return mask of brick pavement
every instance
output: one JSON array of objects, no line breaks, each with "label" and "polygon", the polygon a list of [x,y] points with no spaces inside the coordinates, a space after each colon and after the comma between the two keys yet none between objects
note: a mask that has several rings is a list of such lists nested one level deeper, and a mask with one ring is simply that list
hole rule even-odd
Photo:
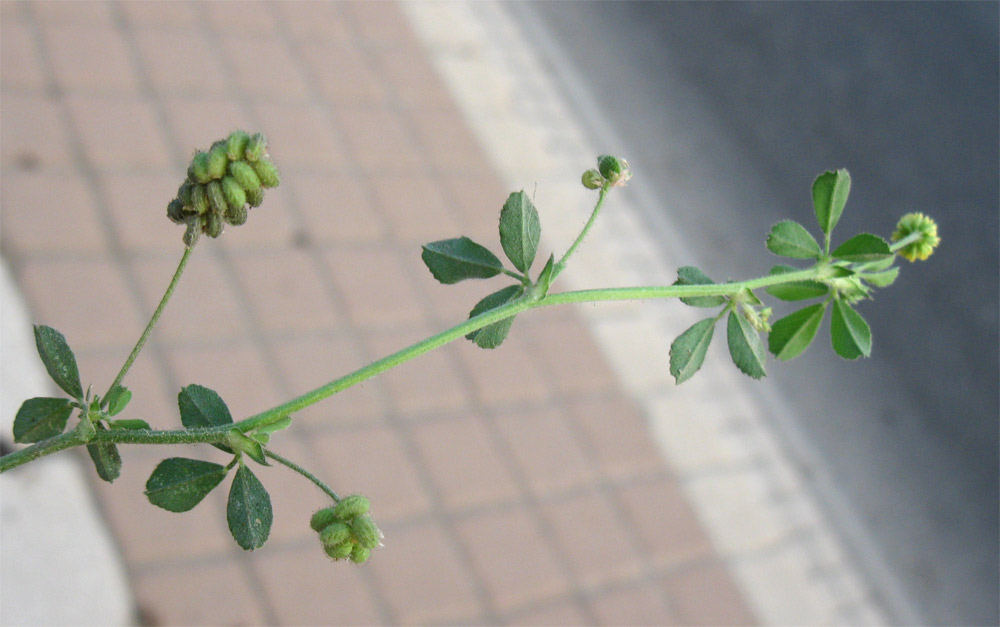
[{"label": "brick pavement", "polygon": [[[496,213],[507,194],[395,5],[386,3],[2,3],[0,243],[39,322],[61,329],[75,348],[86,381],[110,381],[165,286],[181,250],[181,230],[163,216],[193,150],[239,127],[265,131],[284,180],[245,226],[200,245],[152,341],[126,381],[136,394],[128,413],[162,429],[177,426],[176,390],[193,381],[218,390],[236,417],[254,413],[461,320],[488,285],[439,286],[419,263],[419,242],[462,234],[495,242]],[[221,461],[212,449],[126,449],[122,479],[94,487],[126,559],[142,619],[153,624],[499,623],[728,624],[754,621],[673,475],[653,444],[644,417],[628,399],[573,309],[551,309],[520,316],[503,348],[486,353],[465,342],[452,344],[297,415],[295,427],[274,439],[275,450],[312,468],[342,492],[366,492],[386,535],[386,545],[363,568],[328,562],[306,523],[324,499],[313,487],[280,468],[259,473],[272,495],[276,516],[270,540],[261,551],[245,554],[227,535],[222,490],[183,516],[156,509],[141,495],[146,477],[161,457],[187,454]]]}]

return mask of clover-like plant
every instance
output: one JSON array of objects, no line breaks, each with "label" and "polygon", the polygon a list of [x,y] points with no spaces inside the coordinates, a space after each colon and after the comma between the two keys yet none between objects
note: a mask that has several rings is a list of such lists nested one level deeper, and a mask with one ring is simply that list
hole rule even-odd
[{"label": "clover-like plant", "polygon": [[[697,267],[681,267],[673,285],[551,292],[553,284],[594,225],[610,192],[632,178],[626,160],[604,154],[582,177],[583,186],[598,193],[593,211],[577,237],[560,257],[551,252],[535,274],[541,231],[539,212],[524,191],[510,193],[499,214],[499,244],[510,266],[485,246],[463,236],[424,244],[421,258],[434,277],[443,284],[501,276],[514,280],[477,301],[463,322],[267,410],[235,422],[224,400],[213,390],[193,383],[179,390],[178,406],[182,430],[155,430],[139,418],[117,418],[133,397],[122,382],[165,308],[201,235],[218,238],[226,226],[246,223],[249,208],[261,206],[266,188],[278,187],[280,180],[262,135],[236,131],[193,157],[186,178],[166,210],[171,221],[185,225],[183,255],[164,295],[120,371],[103,396],[84,389],[74,355],[63,335],[49,326],[34,327],[37,350],[51,378],[69,397],[27,399],[14,417],[14,441],[31,445],[0,458],[0,473],[69,447],[86,446],[99,476],[110,483],[122,473],[118,445],[210,444],[233,456],[227,465],[176,456],[160,461],[146,483],[145,495],[152,504],[176,513],[194,508],[233,471],[226,516],[235,541],[249,551],[266,543],[273,518],[270,497],[246,460],[265,467],[276,461],[313,482],[330,499],[309,520],[324,552],[332,559],[366,562],[382,537],[363,495],[340,496],[311,472],[272,450],[271,437],[290,426],[298,411],[442,345],[464,337],[485,349],[497,349],[509,334],[516,315],[541,306],[613,300],[678,298],[688,306],[718,310],[681,333],[671,345],[667,368],[679,384],[701,369],[717,323],[725,316],[729,352],[737,369],[755,379],[763,378],[768,350],[782,362],[798,356],[811,344],[828,309],[831,313],[830,335],[834,351],[846,360],[869,356],[873,345],[870,327],[854,307],[876,289],[890,286],[898,275],[897,254],[911,261],[926,259],[939,243],[935,221],[918,212],[902,216],[890,240],[862,232],[832,247],[832,235],[847,202],[852,180],[846,170],[824,172],[812,185],[813,208],[822,236],[822,244],[800,223],[789,220],[773,225],[766,239],[767,249],[778,256],[806,262],[806,267],[777,264],[763,277],[717,284]],[[763,304],[758,291],[780,300],[813,302],[771,324],[772,309]],[[79,418],[71,430],[66,430],[74,411]]]}]

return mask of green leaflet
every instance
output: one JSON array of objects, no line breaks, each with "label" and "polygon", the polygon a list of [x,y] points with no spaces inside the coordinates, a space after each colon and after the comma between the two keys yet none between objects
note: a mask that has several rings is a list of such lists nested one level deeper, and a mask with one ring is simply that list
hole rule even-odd
[{"label": "green leaflet", "polygon": [[832,345],[836,353],[845,359],[852,360],[861,357],[869,357],[872,345],[872,338],[869,326],[861,316],[847,304],[838,299],[834,303],[831,319],[831,337]]},{"label": "green leaflet", "polygon": [[533,262],[536,254],[539,241],[541,228],[537,210],[524,191],[518,191],[510,194],[501,211],[499,224],[500,240],[501,246],[513,265],[523,273],[527,273]]},{"label": "green leaflet", "polygon": [[727,337],[730,354],[735,365],[745,374],[756,380],[766,376],[765,366],[766,358],[766,352],[759,336],[751,323],[735,311],[731,311],[728,317],[727,328]]},{"label": "green leaflet", "polygon": [[[677,270],[678,278],[672,285],[695,285],[714,284],[714,281],[698,268],[693,266],[683,266]],[[686,297],[680,298],[681,302],[694,307],[709,308],[719,306],[725,304],[725,297],[721,296],[701,296],[697,297]]]},{"label": "green leaflet", "polygon": [[698,371],[702,365],[713,336],[716,318],[708,318],[694,324],[674,340],[670,348],[670,373],[678,384],[688,379]]},{"label": "green leaflet", "polygon": [[890,250],[887,242],[880,237],[867,233],[861,233],[849,239],[835,249],[830,255],[835,258],[846,261],[859,262],[875,262],[890,259],[894,256]]},{"label": "green leaflet", "polygon": [[227,520],[230,531],[237,543],[245,550],[254,550],[261,547],[267,540],[273,520],[273,514],[269,494],[256,476],[245,466],[240,465],[236,473],[230,491],[227,506]]},{"label": "green leaflet", "polygon": [[[514,319],[514,315],[467,334],[466,338],[474,342],[482,348],[489,349],[498,347],[506,339]],[[521,296],[524,287],[520,285],[511,285],[487,296],[478,302],[469,314],[471,318],[508,303]]]},{"label": "green leaflet", "polygon": [[[207,428],[225,425],[233,423],[233,419],[225,403],[215,391],[197,384],[191,384],[181,389],[178,398],[178,403],[182,425],[189,429],[196,428]],[[226,452],[233,452],[230,448],[222,444],[212,444],[217,448]]]},{"label": "green leaflet", "polygon": [[157,465],[146,484],[145,494],[152,504],[172,512],[185,512],[193,508],[225,478],[227,470],[223,465],[205,461],[185,458],[167,458]]},{"label": "green leaflet", "polygon": [[845,206],[850,191],[851,183],[850,175],[846,169],[841,169],[835,172],[828,171],[818,177],[814,182],[812,189],[812,195],[815,213],[819,225],[828,238],[839,220]]},{"label": "green leaflet", "polygon": [[74,407],[68,399],[37,397],[23,402],[16,414],[13,426],[14,441],[18,443],[35,443],[61,434],[65,428]]},{"label": "green leaflet", "polygon": [[492,252],[468,238],[463,237],[433,242],[423,246],[422,259],[435,278],[443,284],[453,284],[466,279],[475,278],[490,278],[500,273],[503,267],[501,262]]},{"label": "green leaflet", "polygon": [[824,315],[826,303],[818,303],[799,310],[773,323],[771,332],[769,336],[769,351],[781,360],[787,361],[801,354],[813,340]]},{"label": "green leaflet", "polygon": [[49,375],[58,386],[73,398],[82,401],[83,397],[83,391],[76,359],[65,338],[61,333],[53,328],[42,325],[34,325],[34,333],[37,351]]},{"label": "green leaflet", "polygon": [[117,383],[109,392],[105,399],[108,409],[108,415],[114,416],[121,412],[127,406],[131,399],[132,395],[131,391]]},{"label": "green leaflet", "polygon": [[774,225],[767,237],[766,244],[767,249],[776,255],[800,259],[814,259],[819,257],[821,253],[820,246],[806,228],[797,222],[790,220],[785,220]]}]

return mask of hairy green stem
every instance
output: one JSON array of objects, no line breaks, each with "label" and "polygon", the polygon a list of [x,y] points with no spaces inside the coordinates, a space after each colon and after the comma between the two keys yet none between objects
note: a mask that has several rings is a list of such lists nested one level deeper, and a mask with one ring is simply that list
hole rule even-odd
[{"label": "hairy green stem", "polygon": [[563,271],[569,259],[583,241],[593,226],[600,212],[611,186],[608,182],[600,188],[599,196],[594,208],[588,221],[574,242],[560,260],[555,264],[550,281],[550,283]]},{"label": "hairy green stem", "polygon": [[109,393],[120,384],[126,375],[147,341],[153,329],[160,318],[176,287],[193,251],[193,247],[185,247],[184,252],[169,284],[164,294],[156,308],[143,332],[111,385],[101,399],[101,407],[107,407]]},{"label": "hairy green stem", "polygon": [[308,479],[328,495],[329,495],[336,504],[341,500],[338,494],[317,477],[302,467],[288,459],[269,450],[265,449],[264,454]]},{"label": "hairy green stem", "polygon": [[[264,427],[416,357],[496,322],[537,307],[589,302],[678,298],[705,296],[732,296],[744,289],[752,290],[770,286],[832,277],[829,264],[821,263],[808,269],[738,282],[714,284],[611,288],[583,290],[550,294],[538,300],[521,298],[467,320],[449,329],[423,340],[277,406],[236,423],[207,428],[176,430],[111,429],[96,432],[88,441],[129,444],[175,444],[224,442],[228,433],[234,426],[244,432]],[[37,458],[67,448],[86,442],[72,431],[0,458],[0,473]]]}]

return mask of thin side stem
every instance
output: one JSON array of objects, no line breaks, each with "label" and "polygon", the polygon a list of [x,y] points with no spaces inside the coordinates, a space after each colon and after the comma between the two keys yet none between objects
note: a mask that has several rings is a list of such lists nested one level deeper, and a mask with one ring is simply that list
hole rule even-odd
[{"label": "thin side stem", "polygon": [[333,499],[335,503],[340,502],[340,498],[335,491],[334,491],[321,480],[307,470],[288,459],[269,450],[265,449],[264,454],[308,479]]},{"label": "thin side stem", "polygon": [[122,382],[135,360],[143,348],[156,324],[160,318],[176,287],[193,251],[193,247],[185,247],[184,252],[169,284],[166,290],[139,339],[113,382],[101,399],[101,408],[105,407],[108,402],[108,396],[111,391]]},{"label": "thin side stem", "polygon": [[606,184],[601,187],[598,199],[588,221],[576,239],[564,255],[554,266],[550,283],[563,271],[569,259],[581,244],[593,226],[602,208],[610,188],[610,184]]}]

